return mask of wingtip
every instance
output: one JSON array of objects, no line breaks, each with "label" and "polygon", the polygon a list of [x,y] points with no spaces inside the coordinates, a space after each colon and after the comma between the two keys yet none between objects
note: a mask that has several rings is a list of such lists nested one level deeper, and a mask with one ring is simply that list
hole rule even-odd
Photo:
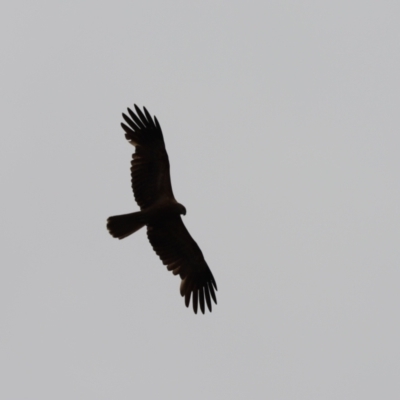
[{"label": "wingtip", "polygon": [[181,283],[180,292],[181,296],[185,298],[184,299],[186,307],[189,307],[190,303],[192,303],[193,312],[194,311],[196,315],[199,308],[204,315],[207,308],[212,313],[212,303],[217,304],[217,300],[216,295],[214,290],[214,286],[212,281],[208,281],[205,286],[200,288],[196,288],[195,284],[189,280],[183,279]]}]

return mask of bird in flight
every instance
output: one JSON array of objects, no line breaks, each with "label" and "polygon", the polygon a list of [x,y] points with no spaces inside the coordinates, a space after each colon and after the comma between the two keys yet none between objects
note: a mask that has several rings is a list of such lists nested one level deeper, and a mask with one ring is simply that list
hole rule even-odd
[{"label": "bird in flight", "polygon": [[172,190],[169,161],[160,124],[156,117],[152,118],[145,107],[143,112],[134,104],[136,114],[128,107],[128,115],[122,114],[126,123],[121,123],[126,138],[135,148],[131,163],[131,180],[134,197],[141,211],[109,217],[107,221],[107,229],[114,238],[122,239],[147,226],[147,236],[154,250],[168,270],[181,277],[180,293],[185,299],[185,303],[188,308],[192,297],[193,310],[197,315],[198,305],[204,315],[206,303],[210,313],[212,309],[212,300],[217,303],[215,292],[217,286],[214,278],[205,260],[201,250],[189,233],[181,218],[181,214],[186,215],[186,208],[176,201]]}]

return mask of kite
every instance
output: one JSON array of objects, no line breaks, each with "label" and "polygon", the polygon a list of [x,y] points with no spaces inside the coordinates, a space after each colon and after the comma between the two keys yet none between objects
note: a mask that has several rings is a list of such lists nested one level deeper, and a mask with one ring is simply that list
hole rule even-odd
[{"label": "kite", "polygon": [[162,130],[156,117],[152,118],[145,107],[143,112],[135,105],[136,114],[128,107],[128,115],[122,114],[126,123],[121,123],[126,138],[135,148],[131,163],[131,180],[134,197],[141,211],[109,217],[107,221],[107,229],[112,236],[119,239],[123,239],[146,226],[148,238],[154,250],[168,270],[181,277],[180,293],[185,299],[185,303],[188,308],[191,298],[194,311],[197,315],[198,305],[204,315],[206,304],[210,312],[212,311],[212,300],[217,304],[215,291],[217,287],[214,277],[204,258],[201,250],[184,225],[181,216],[187,214],[184,206],[176,201],[172,190],[169,160],[166,150]]}]

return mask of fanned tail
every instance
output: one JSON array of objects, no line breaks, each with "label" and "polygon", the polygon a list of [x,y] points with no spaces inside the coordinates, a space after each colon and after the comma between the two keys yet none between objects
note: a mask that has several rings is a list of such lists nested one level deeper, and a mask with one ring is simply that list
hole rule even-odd
[{"label": "fanned tail", "polygon": [[122,239],[132,234],[140,229],[144,226],[146,222],[143,214],[140,210],[139,212],[109,217],[107,221],[107,228],[110,234],[115,238]]}]

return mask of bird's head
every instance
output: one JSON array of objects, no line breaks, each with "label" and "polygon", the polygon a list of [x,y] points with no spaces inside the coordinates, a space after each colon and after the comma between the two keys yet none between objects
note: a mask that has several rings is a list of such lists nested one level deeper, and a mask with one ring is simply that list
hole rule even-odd
[{"label": "bird's head", "polygon": [[179,205],[179,214],[186,215],[186,209],[183,205],[178,203]]}]

